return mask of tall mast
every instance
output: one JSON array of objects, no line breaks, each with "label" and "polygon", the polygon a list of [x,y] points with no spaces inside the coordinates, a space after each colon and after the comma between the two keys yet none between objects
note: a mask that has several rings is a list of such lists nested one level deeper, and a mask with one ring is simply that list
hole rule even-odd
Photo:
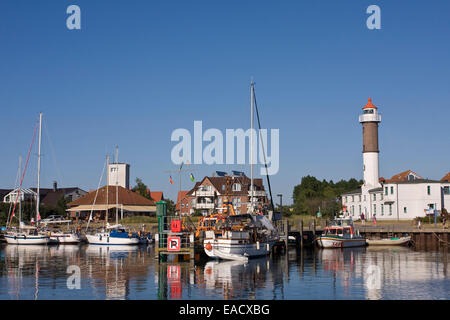
[{"label": "tall mast", "polygon": [[39,213],[40,197],[40,169],[41,149],[41,139],[42,119],[42,113],[40,113],[39,116],[39,134],[38,155],[38,159],[37,178],[37,191],[36,210],[36,226],[38,223],[40,215]]},{"label": "tall mast", "polygon": [[107,175],[106,192],[106,208],[105,223],[108,224],[108,214],[109,210],[108,206],[109,186],[109,177],[110,173],[109,164],[109,155],[107,155],[107,171],[108,171]]},{"label": "tall mast", "polygon": [[[18,191],[19,201],[19,227],[20,229],[21,217],[21,212],[22,214],[21,205],[21,190],[19,187]],[[20,155],[19,158],[19,178],[22,175],[21,170],[22,161],[22,157]]]},{"label": "tall mast", "polygon": [[116,226],[118,223],[118,168],[119,170],[118,161],[118,155],[119,149],[118,151],[118,146],[116,146],[115,162],[116,164]]},{"label": "tall mast", "polygon": [[250,213],[253,213],[253,185],[253,134],[253,121],[254,115],[253,117],[253,112],[254,106],[253,108],[254,97],[253,99],[254,91],[254,87],[253,78],[251,81],[251,122],[250,143],[250,171],[251,179],[250,190],[251,194],[250,201],[251,206],[250,209]]}]

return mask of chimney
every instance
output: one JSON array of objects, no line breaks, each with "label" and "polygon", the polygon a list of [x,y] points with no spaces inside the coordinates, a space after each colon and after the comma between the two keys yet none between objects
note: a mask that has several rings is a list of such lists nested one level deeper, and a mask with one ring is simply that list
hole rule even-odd
[{"label": "chimney", "polygon": [[55,180],[53,183],[53,191],[56,192],[57,190],[57,183]]}]

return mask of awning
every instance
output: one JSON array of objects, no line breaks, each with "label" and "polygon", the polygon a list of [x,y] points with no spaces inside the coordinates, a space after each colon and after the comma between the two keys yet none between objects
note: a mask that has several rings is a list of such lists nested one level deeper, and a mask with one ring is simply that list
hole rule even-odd
[{"label": "awning", "polygon": [[108,209],[115,209],[116,207],[120,210],[131,212],[156,212],[156,206],[147,206],[125,205],[119,205],[117,206],[114,204],[110,205],[93,205],[95,206],[89,205],[81,205],[70,208],[65,211],[70,212],[75,212],[88,211],[90,212],[91,210],[96,211],[105,211]]}]

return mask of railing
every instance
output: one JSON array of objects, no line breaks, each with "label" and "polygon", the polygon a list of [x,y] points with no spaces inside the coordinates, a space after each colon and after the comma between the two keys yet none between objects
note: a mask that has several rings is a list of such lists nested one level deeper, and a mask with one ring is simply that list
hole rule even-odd
[{"label": "railing", "polygon": [[253,193],[253,197],[262,197],[266,196],[266,192],[264,191],[249,191],[248,193],[250,197],[251,197]]},{"label": "railing", "polygon": [[213,203],[197,203],[195,206],[196,209],[213,209],[215,206],[215,204]]},{"label": "railing", "polygon": [[359,115],[359,122],[381,122],[381,114],[361,114],[363,115]]},{"label": "railing", "polygon": [[198,190],[196,191],[195,191],[194,195],[199,197],[203,197],[208,196],[206,197],[211,197],[215,196],[215,192],[213,191],[209,191],[205,190],[203,191]]}]

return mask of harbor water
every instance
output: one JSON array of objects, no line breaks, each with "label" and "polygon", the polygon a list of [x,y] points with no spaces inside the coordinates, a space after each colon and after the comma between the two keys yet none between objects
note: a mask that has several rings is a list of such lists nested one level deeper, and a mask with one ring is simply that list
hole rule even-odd
[{"label": "harbor water", "polygon": [[254,259],[248,262],[204,260],[193,262],[175,262],[159,263],[154,259],[154,246],[97,246],[93,245],[21,246],[2,244],[0,248],[0,300],[25,299],[34,300],[67,299],[193,299],[197,300],[216,299],[261,299],[265,300],[298,299],[356,299],[360,300],[375,299],[450,299],[450,277],[448,273],[448,251],[444,249],[429,251],[421,251],[406,247],[373,247],[338,249],[311,249],[297,250],[291,247],[287,253],[265,258]]}]

